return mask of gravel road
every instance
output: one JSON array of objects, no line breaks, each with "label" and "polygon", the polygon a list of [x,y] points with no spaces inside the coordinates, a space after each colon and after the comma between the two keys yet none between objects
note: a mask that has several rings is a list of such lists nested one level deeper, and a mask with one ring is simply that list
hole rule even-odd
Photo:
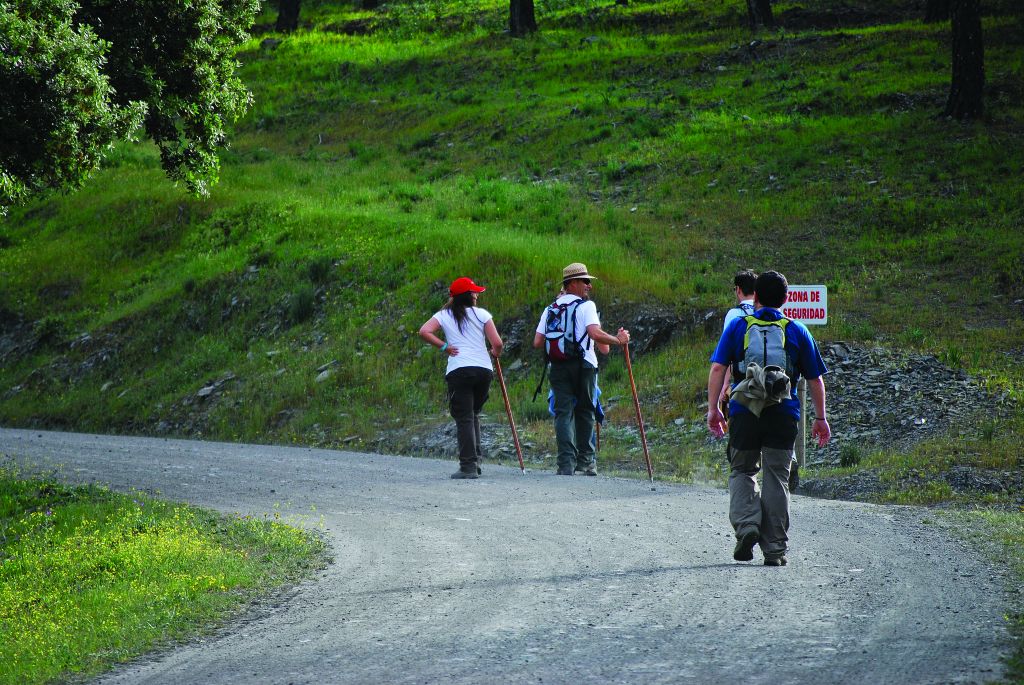
[{"label": "gravel road", "polygon": [[136,488],[226,512],[307,515],[311,525],[322,520],[336,559],[326,571],[268,604],[254,608],[216,634],[136,662],[101,678],[101,683],[704,683],[985,683],[1003,673],[1000,657],[1011,648],[1003,617],[1008,608],[1001,572],[933,522],[929,511],[794,497],[789,567],[773,568],[733,561],[725,491],[612,478],[563,477],[486,464],[480,481],[451,481],[454,462],[310,449],[0,429],[0,452],[37,467],[62,466],[62,477],[75,482],[100,481],[120,490]]}]

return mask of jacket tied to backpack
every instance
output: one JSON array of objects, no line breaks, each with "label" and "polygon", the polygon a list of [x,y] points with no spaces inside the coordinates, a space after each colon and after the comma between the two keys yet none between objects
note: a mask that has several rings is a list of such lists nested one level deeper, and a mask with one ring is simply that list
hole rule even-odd
[{"label": "jacket tied to backpack", "polygon": [[763,367],[752,361],[746,367],[746,377],[733,388],[731,398],[759,417],[764,408],[777,404],[791,397],[792,387],[790,378],[782,367],[771,365]]}]

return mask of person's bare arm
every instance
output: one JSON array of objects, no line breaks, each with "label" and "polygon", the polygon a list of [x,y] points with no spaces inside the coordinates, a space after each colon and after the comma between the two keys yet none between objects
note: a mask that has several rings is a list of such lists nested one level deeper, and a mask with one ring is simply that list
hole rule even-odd
[{"label": "person's bare arm", "polygon": [[445,341],[438,337],[437,333],[442,328],[440,323],[436,318],[432,317],[419,328],[419,336],[430,344],[440,349],[444,348],[444,352],[451,356],[458,355],[458,349],[450,345],[445,348]]},{"label": "person's bare arm", "polygon": [[726,378],[729,367],[716,362],[711,365],[708,382],[708,404],[707,425],[712,434],[718,437],[724,437],[726,425],[724,416],[718,404]]},{"label": "person's bare arm", "polygon": [[492,356],[496,358],[500,356],[503,350],[503,342],[497,330],[493,320],[489,320],[484,327],[484,332],[487,339],[490,344],[490,352]]},{"label": "person's bare arm", "polygon": [[818,378],[807,380],[807,386],[814,408],[816,417],[812,425],[811,436],[818,438],[818,446],[822,447],[828,443],[831,438],[831,429],[827,420],[826,407],[826,396],[823,378],[819,376]]},{"label": "person's bare arm", "polygon": [[587,333],[591,340],[597,344],[624,346],[629,343],[630,337],[629,331],[621,327],[616,335],[612,335],[606,332],[597,324],[590,324],[587,328]]}]

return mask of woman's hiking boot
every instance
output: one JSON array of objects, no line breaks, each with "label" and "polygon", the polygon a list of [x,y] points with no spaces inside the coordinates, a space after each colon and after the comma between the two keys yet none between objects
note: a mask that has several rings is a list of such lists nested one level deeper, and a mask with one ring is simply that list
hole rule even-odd
[{"label": "woman's hiking boot", "polygon": [[480,462],[477,458],[477,460],[467,461],[460,460],[460,469],[451,476],[452,479],[476,479],[483,473],[479,466]]}]

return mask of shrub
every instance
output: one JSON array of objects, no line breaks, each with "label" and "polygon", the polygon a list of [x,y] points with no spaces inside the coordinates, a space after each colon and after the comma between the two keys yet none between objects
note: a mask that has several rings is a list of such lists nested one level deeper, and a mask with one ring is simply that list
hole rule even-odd
[{"label": "shrub", "polygon": [[34,326],[34,334],[39,345],[46,345],[56,343],[65,335],[65,323],[59,316],[53,315],[47,315],[37,321]]},{"label": "shrub", "polygon": [[303,284],[289,297],[288,310],[288,321],[293,325],[306,321],[313,315],[315,308],[315,293],[313,287],[308,284]]},{"label": "shrub", "polygon": [[953,345],[949,345],[939,354],[939,358],[942,363],[951,368],[963,368],[964,358],[963,351],[959,348]]},{"label": "shrub", "polygon": [[845,467],[852,467],[860,464],[862,457],[860,448],[856,445],[848,443],[848,444],[843,445],[840,451],[840,466]]},{"label": "shrub", "polygon": [[326,282],[330,275],[333,264],[332,259],[326,256],[319,256],[311,259],[306,268],[309,279],[314,283],[320,284]]}]

